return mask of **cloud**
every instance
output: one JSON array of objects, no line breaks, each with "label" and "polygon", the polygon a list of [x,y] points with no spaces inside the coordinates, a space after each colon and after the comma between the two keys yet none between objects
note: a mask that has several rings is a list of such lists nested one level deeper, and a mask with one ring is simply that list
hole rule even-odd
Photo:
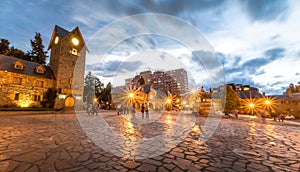
[{"label": "cloud", "polygon": [[288,10],[288,2],[284,0],[245,0],[244,3],[246,10],[251,18],[253,20],[268,21],[276,19],[279,17],[282,19],[283,18],[284,18]]},{"label": "cloud", "polygon": [[[126,16],[141,13],[162,13],[172,15],[180,18],[198,28],[214,48],[226,72],[226,80],[230,81],[251,83],[261,86],[261,90],[274,91],[281,93],[285,85],[299,80],[299,49],[300,25],[298,21],[300,17],[300,1],[268,0],[249,0],[237,1],[215,0],[192,0],[188,1],[176,0],[151,0],[147,1],[133,0],[124,1],[118,0],[113,1],[107,0],[95,1],[89,0],[85,1],[75,0],[71,3],[67,1],[55,1],[45,0],[36,2],[32,0],[24,1],[13,0],[0,2],[0,22],[5,27],[0,27],[1,36],[8,39],[15,47],[26,51],[31,48],[29,40],[33,38],[35,32],[41,32],[45,46],[47,46],[55,23],[71,31],[77,25],[88,43],[93,39],[98,30],[102,30],[107,24]],[[145,17],[142,24],[132,20],[127,30],[118,29],[112,30],[107,34],[102,34],[98,37],[108,37],[108,40],[89,46],[90,52],[87,56],[87,69],[94,69],[109,78],[111,72],[118,68],[122,71],[129,71],[134,69],[134,64],[129,64],[129,69],[123,66],[128,64],[122,62],[134,52],[143,51],[150,49],[159,49],[173,55],[183,62],[193,73],[202,72],[201,60],[197,59],[192,63],[190,53],[196,50],[190,48],[186,56],[178,53],[178,40],[163,39],[152,35],[126,39],[118,45],[114,41],[120,37],[127,38],[128,33],[137,31],[150,32],[157,28],[161,28],[166,31],[173,32],[190,41],[198,48],[200,44],[194,41],[194,34],[185,31],[182,25],[177,25],[175,29],[170,31],[166,20],[160,20]],[[113,46],[117,46],[110,52],[104,51],[109,54],[103,66],[97,66],[102,59],[99,58],[101,51]],[[95,48],[99,52],[93,52]],[[213,71],[217,73],[221,71]]]},{"label": "cloud", "polygon": [[264,52],[264,54],[268,59],[272,61],[276,60],[285,56],[285,49],[283,48],[273,48],[275,49],[270,49]]},{"label": "cloud", "polygon": [[139,61],[109,61],[102,63],[90,64],[86,66],[87,69],[85,70],[89,71],[93,71],[99,75],[105,75],[106,77],[115,75],[117,73],[123,73],[135,71],[139,68],[138,67],[143,63]]},{"label": "cloud", "polygon": [[240,68],[247,71],[250,75],[253,74],[259,75],[264,73],[266,72],[259,71],[260,68],[267,65],[268,64],[280,58],[284,57],[284,55],[285,49],[281,48],[276,48],[272,49],[269,49],[264,52],[264,57],[260,57],[249,60],[242,64],[242,65]]}]

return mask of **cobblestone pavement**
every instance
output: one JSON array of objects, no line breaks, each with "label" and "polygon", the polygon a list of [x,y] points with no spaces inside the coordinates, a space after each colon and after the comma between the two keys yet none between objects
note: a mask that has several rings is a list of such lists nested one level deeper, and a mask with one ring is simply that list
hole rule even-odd
[{"label": "cobblestone pavement", "polygon": [[[239,171],[299,171],[300,165],[300,126],[295,123],[266,121],[259,119],[250,118],[228,119],[221,119],[218,127],[212,136],[205,142],[200,142],[203,137],[204,123],[207,118],[201,117],[196,120],[196,124],[188,134],[176,147],[172,147],[163,154],[155,157],[144,159],[131,159],[125,156],[119,157],[97,146],[85,133],[80,125],[76,114],[36,114],[32,115],[0,115],[0,171],[120,171]],[[122,134],[127,138],[141,139],[145,138],[148,139],[156,136],[165,131],[169,130],[177,117],[176,112],[164,113],[161,117],[157,116],[157,121],[149,123],[143,123],[137,127],[133,127],[128,120],[121,115],[117,115],[112,111],[103,111],[101,114],[109,125],[114,129]],[[101,116],[89,116],[81,112],[82,117],[95,121]]]}]

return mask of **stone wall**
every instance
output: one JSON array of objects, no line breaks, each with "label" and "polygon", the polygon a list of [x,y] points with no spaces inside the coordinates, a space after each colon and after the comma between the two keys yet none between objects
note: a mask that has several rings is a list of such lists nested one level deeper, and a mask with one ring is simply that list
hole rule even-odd
[{"label": "stone wall", "polygon": [[[9,72],[4,71],[0,71],[0,77],[1,75],[0,82],[0,107],[15,107],[13,106],[22,107],[41,107],[41,100],[43,100],[43,96],[45,92],[46,92],[48,88],[54,88],[55,84],[55,80],[32,76],[20,74]],[[14,84],[13,82],[13,78],[15,77],[22,78],[22,82],[19,84]],[[35,81],[42,81],[44,82],[43,87],[39,87],[35,86]],[[20,94],[18,96],[18,100],[15,100],[16,94]],[[39,100],[36,99],[41,99]]]},{"label": "stone wall", "polygon": [[[79,33],[75,32],[72,32],[62,39],[60,41],[57,45],[53,45],[51,51],[56,51],[52,53],[50,58],[57,60],[51,64],[53,67],[54,73],[56,77],[56,89],[60,91],[60,98],[57,98],[55,104],[55,108],[64,108],[65,104],[65,97],[73,97],[76,108],[77,106],[83,107],[83,89],[84,83],[85,63],[86,49],[84,46],[84,42],[80,38]],[[72,45],[72,38],[76,38],[80,40],[78,45]],[[76,49],[78,53],[77,55],[72,53],[72,49]]]}]

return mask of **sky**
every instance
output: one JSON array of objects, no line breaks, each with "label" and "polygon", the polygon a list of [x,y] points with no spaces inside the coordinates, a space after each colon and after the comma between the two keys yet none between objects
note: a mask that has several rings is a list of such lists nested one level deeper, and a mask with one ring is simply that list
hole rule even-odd
[{"label": "sky", "polygon": [[[296,0],[187,0],[118,0],[102,0],[98,1],[88,0],[67,0],[63,1],[55,0],[1,0],[0,7],[0,38],[8,39],[13,46],[26,52],[30,49],[30,39],[33,39],[35,32],[41,33],[46,48],[55,25],[58,25],[70,31],[78,25],[90,51],[87,55],[86,64],[86,70],[91,71],[104,82],[110,81],[115,85],[121,84],[120,76],[130,77],[144,70],[168,70],[178,68],[184,68],[189,72],[189,86],[199,86],[203,85],[207,88],[212,86],[217,77],[212,75],[218,73],[219,79],[227,83],[238,83],[259,88],[260,92],[268,94],[282,94],[290,83],[297,84],[300,80],[300,27],[300,1]],[[215,61],[216,71],[205,58],[213,50],[216,57]],[[140,20],[127,20],[132,16],[146,13],[150,15]],[[151,33],[165,33],[165,35],[147,34],[136,35],[128,38],[132,33]],[[162,17],[150,17],[156,13],[168,15],[166,19]],[[183,44],[197,38],[197,45]],[[202,44],[207,46],[209,50],[201,48]],[[188,32],[193,26],[197,31]],[[201,54],[199,58],[194,55]],[[166,37],[169,33],[172,37]]]}]

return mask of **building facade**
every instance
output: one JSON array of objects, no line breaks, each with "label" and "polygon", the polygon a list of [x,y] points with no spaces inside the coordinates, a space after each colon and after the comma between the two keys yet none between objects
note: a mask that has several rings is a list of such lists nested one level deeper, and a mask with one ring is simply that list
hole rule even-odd
[{"label": "building facade", "polygon": [[[137,75],[133,78],[131,80],[131,86],[132,88],[136,87],[140,87],[141,80],[143,84],[152,84],[154,89],[165,93],[166,94],[171,93],[171,94],[179,96],[187,92],[188,88],[188,83],[187,72],[183,69],[174,69],[176,70],[165,71],[167,72],[160,71],[156,71],[152,73],[151,71],[144,71]],[[128,84],[129,80],[128,78],[126,81],[126,85]]]},{"label": "building facade", "polygon": [[0,95],[1,96],[0,103],[0,107],[11,107],[15,106],[24,107],[41,107],[46,93],[49,88],[56,90],[57,94],[55,99],[54,108],[59,109],[66,107],[83,107],[83,88],[84,84],[85,62],[87,48],[85,44],[84,40],[78,27],[77,27],[70,32],[56,25],[55,27],[47,50],[51,50],[50,57],[50,65],[48,66],[22,60],[17,58],[0,55],[0,82],[1,86]]}]

